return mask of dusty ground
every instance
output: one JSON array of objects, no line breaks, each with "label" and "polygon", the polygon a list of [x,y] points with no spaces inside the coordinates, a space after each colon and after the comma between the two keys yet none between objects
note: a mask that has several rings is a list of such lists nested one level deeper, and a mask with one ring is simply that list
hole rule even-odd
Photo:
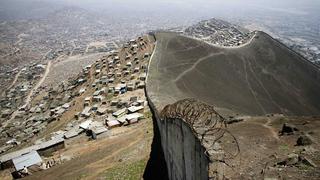
[{"label": "dusty ground", "polygon": [[104,55],[106,55],[106,53],[93,53],[95,54],[85,55],[78,55],[66,57],[62,57],[55,61],[52,66],[48,75],[48,76],[43,84],[43,86],[55,86],[63,81],[67,81],[68,79],[69,78],[77,76],[82,70],[82,68],[88,65],[93,63]]},{"label": "dusty ground", "polygon": [[[66,148],[55,153],[54,157],[58,158],[61,156],[71,158],[73,159],[41,172],[37,172],[25,179],[44,179],[49,180],[60,179],[141,179],[150,153],[153,134],[153,130],[152,121],[147,112],[149,118],[142,120],[137,124],[129,126],[112,129],[106,137],[98,137],[98,139],[94,141],[88,141],[88,137],[84,135],[73,139],[67,142]],[[7,171],[2,171],[0,175],[0,179],[11,179],[11,177]]]},{"label": "dusty ground", "polygon": [[[84,135],[66,141],[66,148],[57,152],[50,158],[61,159],[73,159],[64,161],[63,163],[41,172],[36,172],[31,176],[25,179],[141,179],[151,150],[151,144],[153,136],[153,128],[150,111],[146,107],[144,115],[147,119],[141,120],[138,124],[111,129],[107,134],[94,141],[89,141],[88,137]],[[46,131],[42,131],[38,135],[31,139],[29,143],[19,146],[19,149],[32,144],[35,140],[50,137],[50,133],[63,129],[70,121],[74,120],[74,114],[83,110],[83,103],[85,98],[93,94],[95,90],[91,85],[95,79],[92,68],[88,79],[89,80],[74,90],[78,92],[81,87],[86,87],[86,92],[81,95],[76,97],[70,102],[71,106],[58,120],[53,122],[48,125]],[[75,57],[66,59],[61,58],[61,61],[54,61],[48,76],[45,80],[46,85],[54,83],[56,79],[62,80],[67,78],[66,72],[69,75],[77,71],[73,68],[79,68],[80,72],[82,69],[82,63],[78,63],[79,59]],[[140,100],[144,98],[144,89],[139,89],[116,96],[106,96],[107,100],[111,99],[119,99],[128,101],[130,97],[138,96]],[[30,102],[34,105],[38,103],[48,92],[43,91]],[[0,179],[11,178],[9,171],[0,171]],[[95,61],[100,58],[93,56],[87,56]],[[125,57],[125,51],[120,51],[120,57]],[[139,57],[144,55],[144,51],[138,53]],[[79,67],[73,67],[76,60]],[[151,45],[146,49],[152,50],[153,46]],[[92,118],[101,118],[99,115]],[[81,59],[87,62],[89,59]]]},{"label": "dusty ground", "polygon": [[[81,71],[83,66],[91,63],[99,59],[104,53],[93,54],[79,57],[77,56],[70,57],[66,59],[62,59],[54,62],[50,72],[44,84],[44,85],[48,85],[55,82],[60,79],[61,80],[65,79],[69,76],[75,75]],[[78,112],[80,112],[84,109],[83,104],[85,98],[93,94],[94,90],[91,85],[95,79],[94,76],[94,71],[91,71],[91,75],[87,82],[80,86],[75,89],[75,91],[79,91],[81,88],[86,87],[86,92],[80,96],[74,98],[70,103],[73,104],[68,111],[64,113],[62,117],[57,121],[52,122],[47,126],[47,130],[42,132],[32,140],[29,143],[33,142],[37,139],[50,136],[50,133],[57,131],[63,128],[67,124],[74,119],[74,115]],[[144,97],[144,89],[138,89],[134,91],[128,91],[127,93],[116,96],[110,96],[114,100],[122,99],[120,100],[128,100],[134,96],[140,97]],[[39,102],[46,93],[46,91],[42,91],[40,94],[33,99],[32,104],[34,105]],[[153,46],[151,42],[144,51],[137,53],[139,57],[143,56],[145,51],[148,52],[152,52]],[[122,49],[119,54],[120,57],[124,59],[126,51]],[[116,79],[115,84],[119,83],[120,79]],[[63,78],[60,76],[64,76]],[[126,63],[126,61],[123,62]]]},{"label": "dusty ground", "polygon": [[157,107],[164,107],[164,105],[171,104],[179,100],[192,97],[214,106],[228,109],[241,114],[258,115],[262,115],[270,113],[280,113],[288,115],[307,115],[320,114],[320,93],[317,92],[320,89],[319,68],[274,39],[262,32],[258,32],[252,42],[242,47],[234,48],[222,48],[214,47],[199,41],[181,36],[174,33],[156,33],[157,43],[156,48],[149,66],[148,85],[148,92]]},{"label": "dusty ground", "polygon": [[[228,161],[231,166],[226,168],[228,176],[232,179],[261,179],[265,178],[288,179],[318,179],[320,176],[320,158],[319,154],[320,132],[320,117],[315,118],[311,117],[253,117],[242,122],[229,125],[229,131],[236,137],[240,147],[240,154],[235,159]],[[317,166],[315,167],[299,162],[293,165],[287,165],[283,166],[276,164],[287,159],[290,154],[296,154],[300,157],[305,157],[312,161]],[[288,123],[300,130],[291,135],[280,135],[279,133],[282,129],[283,123]],[[311,138],[313,142],[311,145],[303,146],[297,146],[297,139],[304,134],[305,134]],[[227,149],[231,151],[234,149]]]}]

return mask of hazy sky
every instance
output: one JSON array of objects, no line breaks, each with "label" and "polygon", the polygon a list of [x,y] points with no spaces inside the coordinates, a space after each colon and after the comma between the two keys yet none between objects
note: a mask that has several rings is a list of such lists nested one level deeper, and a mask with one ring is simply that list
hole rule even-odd
[{"label": "hazy sky", "polygon": [[173,26],[189,25],[198,21],[211,18],[217,18],[241,25],[261,25],[272,31],[280,33],[301,34],[300,37],[307,33],[320,36],[320,0],[0,0],[0,20],[13,20],[43,18],[56,13],[52,13],[66,7],[79,7],[94,13],[103,19],[116,23],[131,22],[131,23],[142,24],[151,28],[157,28],[169,24]]},{"label": "hazy sky", "polygon": [[[312,23],[318,22],[315,19],[320,19],[320,0],[0,0],[0,20],[26,18],[42,18],[54,11],[67,6],[74,6],[99,13],[104,14],[108,17],[137,18],[158,18],[156,21],[160,18],[170,21],[176,21],[182,19],[179,21],[196,21],[202,19],[206,19],[214,17],[227,20],[256,19],[262,21],[270,21],[271,17],[282,18],[285,23],[288,16],[293,16],[290,18],[302,18],[306,20],[312,19]],[[314,26],[320,26],[319,24]]]},{"label": "hazy sky", "polygon": [[196,16],[209,14],[216,15],[229,13],[240,11],[258,11],[261,9],[266,9],[272,12],[303,13],[308,13],[309,9],[320,9],[320,0],[0,0],[0,12],[11,10],[14,15],[15,9],[19,9],[15,11],[28,11],[34,9],[41,10],[47,5],[48,7],[63,6],[76,6],[93,11],[108,11],[125,13],[129,11],[144,12],[156,12],[162,14],[169,12],[182,13],[187,12],[192,13]]},{"label": "hazy sky", "polygon": [[[272,7],[290,7],[290,8],[294,7],[298,8],[302,6],[309,6],[320,5],[320,1],[318,0],[151,0],[153,1],[147,0],[58,0],[55,2],[60,2],[73,4],[92,5],[96,4],[103,5],[120,4],[137,4],[156,5],[163,4],[179,6],[183,7],[188,6],[190,7],[193,6],[195,7],[203,5],[230,5],[235,6],[260,5]],[[51,0],[47,0],[45,1],[49,1]]]},{"label": "hazy sky", "polygon": [[[56,2],[78,6],[95,11],[117,11],[123,13],[125,13],[130,10],[138,12],[154,12],[159,13],[159,15],[168,13],[168,12],[185,14],[185,13],[196,16],[218,16],[222,17],[230,15],[235,17],[239,13],[243,13],[264,10],[276,13],[280,12],[296,14],[308,14],[310,9],[316,9],[320,10],[320,0],[56,0]],[[53,2],[49,0],[44,1]]]}]

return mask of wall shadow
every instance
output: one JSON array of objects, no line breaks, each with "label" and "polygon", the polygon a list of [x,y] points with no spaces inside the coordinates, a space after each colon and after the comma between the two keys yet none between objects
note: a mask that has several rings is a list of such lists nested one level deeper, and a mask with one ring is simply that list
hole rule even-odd
[{"label": "wall shadow", "polygon": [[153,141],[151,147],[150,159],[148,160],[147,165],[144,172],[143,178],[146,180],[168,180],[168,173],[166,164],[163,151],[161,144],[161,138],[159,130],[157,125],[157,121],[155,118],[154,111],[151,109],[153,116],[153,128],[154,134]]}]

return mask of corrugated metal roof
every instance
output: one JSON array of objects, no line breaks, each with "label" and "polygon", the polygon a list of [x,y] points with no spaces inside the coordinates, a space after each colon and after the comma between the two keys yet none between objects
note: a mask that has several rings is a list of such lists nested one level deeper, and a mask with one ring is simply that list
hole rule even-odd
[{"label": "corrugated metal roof", "polygon": [[54,145],[58,144],[65,141],[63,137],[57,137],[55,138],[50,140],[42,143],[25,148],[17,151],[6,154],[0,157],[0,161],[1,163],[16,158],[25,154],[27,154],[31,152],[32,151],[36,151],[38,150],[47,148]]},{"label": "corrugated metal roof", "polygon": [[99,107],[97,111],[97,112],[102,113],[104,113],[109,109],[105,106],[101,107]]},{"label": "corrugated metal roof", "polygon": [[93,122],[89,124],[88,129],[91,129],[97,127],[103,127],[104,126],[103,122],[95,121],[93,121]]},{"label": "corrugated metal roof", "polygon": [[117,119],[120,123],[125,123],[126,121],[126,117],[128,116],[124,115],[126,116],[121,116],[121,117]]},{"label": "corrugated metal roof", "polygon": [[91,108],[92,107],[85,107],[81,113],[82,114],[86,114],[90,112]]},{"label": "corrugated metal roof", "polygon": [[127,109],[128,108],[124,108],[122,109],[121,109],[113,113],[113,115],[117,117],[118,116],[122,115],[122,114],[126,113]]},{"label": "corrugated metal roof", "polygon": [[113,116],[108,116],[106,119],[106,121],[118,120]]},{"label": "corrugated metal roof", "polygon": [[144,109],[144,107],[142,106],[132,106],[128,108],[129,112],[133,112],[131,113],[138,111],[142,109]]},{"label": "corrugated metal roof", "polygon": [[116,120],[110,120],[112,121],[108,121],[107,124],[110,128],[111,127],[116,126],[121,124]]},{"label": "corrugated metal roof", "polygon": [[64,134],[64,137],[68,139],[69,138],[75,137],[76,136],[82,132],[83,131],[85,130],[81,128],[80,129],[77,125],[77,127],[75,127],[71,129]]},{"label": "corrugated metal roof", "polygon": [[23,169],[24,167],[28,167],[42,162],[42,160],[38,153],[35,151],[31,151],[30,153],[23,155],[13,159],[12,160],[16,170],[18,171]]},{"label": "corrugated metal roof", "polygon": [[102,126],[98,126],[100,127],[95,127],[91,129],[96,135],[101,134],[108,131],[108,129]]},{"label": "corrugated metal roof", "polygon": [[127,120],[134,119],[134,118],[138,119],[143,117],[143,114],[139,113],[135,113],[131,114],[128,114],[126,117]]},{"label": "corrugated metal roof", "polygon": [[58,137],[53,139],[52,139],[48,141],[44,142],[40,144],[39,145],[39,149],[44,149],[60,143],[63,142],[64,142],[64,138],[62,137]]},{"label": "corrugated metal roof", "polygon": [[90,124],[92,123],[92,120],[87,120],[83,122],[79,125],[79,127],[84,129],[88,129]]},{"label": "corrugated metal roof", "polygon": [[30,153],[32,151],[38,150],[39,148],[39,146],[38,145],[34,145],[29,147],[13,152],[3,155],[0,157],[0,161],[1,163],[5,162],[14,158],[16,158],[24,154]]}]

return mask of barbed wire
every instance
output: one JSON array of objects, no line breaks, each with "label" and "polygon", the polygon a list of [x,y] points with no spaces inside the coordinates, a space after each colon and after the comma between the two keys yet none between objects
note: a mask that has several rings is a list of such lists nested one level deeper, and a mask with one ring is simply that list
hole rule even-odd
[{"label": "barbed wire", "polygon": [[160,114],[161,120],[174,119],[180,119],[184,121],[189,124],[192,130],[195,135],[200,141],[202,145],[206,148],[206,152],[218,150],[216,145],[219,144],[218,148],[219,147],[228,147],[227,149],[223,148],[224,156],[224,160],[234,159],[240,152],[239,144],[235,136],[231,135],[233,134],[227,130],[227,120],[216,111],[213,106],[210,105],[192,98],[180,100],[173,104],[170,104],[164,107]]}]

